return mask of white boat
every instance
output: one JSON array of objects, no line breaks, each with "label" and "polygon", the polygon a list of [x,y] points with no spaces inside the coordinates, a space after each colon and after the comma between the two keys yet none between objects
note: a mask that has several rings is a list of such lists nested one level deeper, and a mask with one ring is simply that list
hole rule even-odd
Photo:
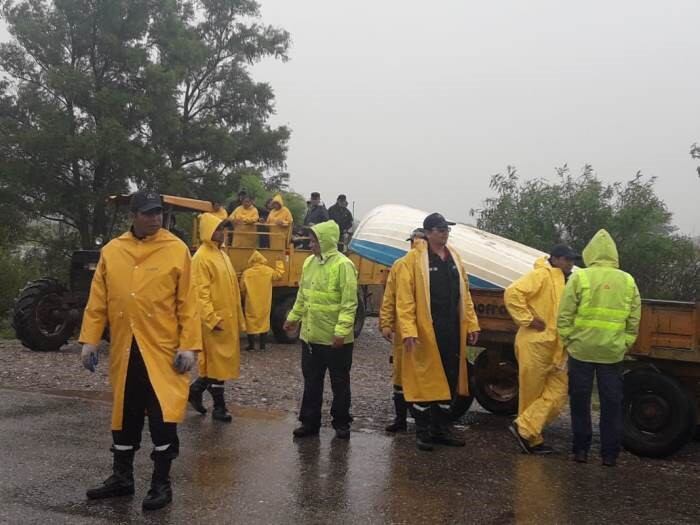
[{"label": "white boat", "polygon": [[[464,263],[464,267],[470,278],[470,286],[475,288],[502,289],[532,269],[536,259],[547,254],[524,245],[464,224],[456,224],[451,230],[449,243],[460,255]],[[351,250],[368,259],[386,266],[391,266],[395,260],[404,255],[409,249],[408,237],[413,229],[422,226],[423,219],[430,213],[401,205],[388,204],[375,208],[365,216],[358,226],[349,245]]]}]

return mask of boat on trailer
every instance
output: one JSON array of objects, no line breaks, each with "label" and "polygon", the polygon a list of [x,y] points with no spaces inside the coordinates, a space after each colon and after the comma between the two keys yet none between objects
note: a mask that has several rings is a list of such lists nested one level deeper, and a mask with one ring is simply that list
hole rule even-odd
[{"label": "boat on trailer", "polygon": [[[475,227],[463,224],[457,224],[451,228],[449,245],[455,249],[463,260],[465,271],[469,274],[470,287],[484,289],[502,289],[532,269],[536,259],[546,254],[540,251],[497,235],[485,232]],[[375,208],[366,215],[358,226],[349,245],[350,249],[361,256],[382,265],[390,266],[410,249],[410,243],[406,240],[414,229],[422,226],[423,220],[429,212],[401,205],[387,204]]]}]

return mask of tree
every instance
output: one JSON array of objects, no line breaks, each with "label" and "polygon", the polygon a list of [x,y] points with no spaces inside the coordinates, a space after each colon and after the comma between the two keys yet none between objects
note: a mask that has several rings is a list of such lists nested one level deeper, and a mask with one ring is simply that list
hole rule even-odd
[{"label": "tree", "polygon": [[622,267],[636,278],[643,294],[647,297],[694,300],[698,295],[700,276],[700,252],[689,237],[678,234],[672,224],[672,215],[654,190],[655,178],[646,178],[639,172],[627,183],[605,184],[597,178],[591,166],[586,165],[579,175],[572,175],[567,165],[557,169],[557,181],[553,183],[540,179],[521,181],[515,168],[508,167],[506,173],[494,175],[491,180],[491,188],[496,191],[496,196],[485,199],[483,209],[471,210],[479,228],[523,243],[546,252],[554,244],[564,242],[581,252],[597,230],[603,228],[609,231],[617,243]]},{"label": "tree", "polygon": [[[691,158],[695,159],[700,160],[700,146],[698,143],[694,143],[691,147],[690,152]],[[698,174],[699,178],[700,176],[700,166],[698,166],[696,170]]]},{"label": "tree", "polygon": [[234,189],[239,183],[242,170],[283,168],[289,131],[286,127],[272,128],[267,122],[274,110],[274,96],[269,85],[252,81],[248,67],[266,56],[285,60],[290,38],[286,31],[259,24],[259,4],[250,0],[19,0],[2,2],[2,15],[14,40],[0,46],[0,63],[5,79],[0,82],[0,204],[15,207],[28,217],[62,223],[78,232],[82,247],[91,248],[108,227],[104,197],[140,186],[181,194],[194,194],[205,184]]}]

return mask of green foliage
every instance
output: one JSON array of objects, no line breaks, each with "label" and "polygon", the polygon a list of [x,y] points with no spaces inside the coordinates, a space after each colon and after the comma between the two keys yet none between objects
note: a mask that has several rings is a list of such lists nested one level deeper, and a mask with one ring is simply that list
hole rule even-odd
[{"label": "green foliage", "polygon": [[[690,152],[691,158],[695,159],[700,160],[700,146],[698,143],[694,143],[691,147]],[[696,170],[698,174],[699,178],[700,176],[700,166],[698,166]]]},{"label": "green foliage", "polygon": [[693,300],[698,297],[700,286],[700,251],[689,237],[678,234],[672,224],[672,215],[654,190],[655,178],[644,178],[639,172],[627,183],[605,184],[597,178],[591,166],[585,166],[580,175],[572,175],[567,166],[557,169],[558,180],[553,183],[540,179],[521,181],[515,168],[509,166],[505,174],[492,176],[491,187],[497,194],[485,200],[483,208],[470,211],[477,219],[477,227],[547,252],[553,244],[564,242],[581,252],[596,231],[606,228],[617,242],[622,267],[636,278],[643,295],[647,297],[686,300]]},{"label": "green foliage", "polygon": [[82,248],[93,248],[96,238],[105,236],[109,221],[104,198],[110,194],[126,192],[134,185],[182,195],[227,194],[239,186],[242,172],[281,169],[284,164],[289,131],[285,126],[274,128],[267,123],[274,110],[274,95],[269,85],[252,81],[249,66],[267,57],[285,60],[289,42],[288,32],[260,23],[259,4],[250,0],[155,1],[139,0],[4,0],[1,14],[13,39],[0,47],[0,208],[11,207],[32,220],[46,219],[76,230]]}]

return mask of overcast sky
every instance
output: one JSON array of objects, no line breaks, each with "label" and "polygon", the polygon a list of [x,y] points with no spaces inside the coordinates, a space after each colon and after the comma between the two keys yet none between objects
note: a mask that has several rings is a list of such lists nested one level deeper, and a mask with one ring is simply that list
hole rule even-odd
[{"label": "overcast sky", "polygon": [[270,81],[277,95],[277,121],[292,127],[288,163],[294,189],[305,194],[317,189],[329,205],[338,193],[347,193],[360,215],[383,203],[400,203],[443,212],[454,219],[471,222],[468,212],[490,194],[489,176],[515,164],[523,178],[554,177],[554,167],[566,163],[575,170],[590,162],[605,181],[628,181],[638,171],[658,177],[658,192],[675,215],[675,222],[683,232],[700,235],[700,181],[688,153],[691,142],[700,141],[700,28],[700,2],[644,0],[624,1],[499,0],[495,1],[439,0],[432,2],[405,0],[261,0],[263,21],[289,30],[293,40],[289,63],[267,62],[255,68],[256,79]]}]

